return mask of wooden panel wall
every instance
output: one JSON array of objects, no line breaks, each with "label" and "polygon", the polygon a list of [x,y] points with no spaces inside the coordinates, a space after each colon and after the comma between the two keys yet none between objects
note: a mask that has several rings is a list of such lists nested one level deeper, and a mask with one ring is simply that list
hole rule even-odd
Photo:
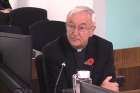
[{"label": "wooden panel wall", "polygon": [[138,48],[134,48],[122,49],[114,50],[114,58],[115,64],[117,68],[124,68],[133,67],[140,66],[140,47],[136,47]]},{"label": "wooden panel wall", "polygon": [[138,48],[134,48],[122,49],[114,50],[114,58],[116,69],[117,76],[118,75],[124,75],[125,77],[125,81],[124,85],[120,88],[122,91],[127,90],[140,89],[140,47],[136,47]]}]

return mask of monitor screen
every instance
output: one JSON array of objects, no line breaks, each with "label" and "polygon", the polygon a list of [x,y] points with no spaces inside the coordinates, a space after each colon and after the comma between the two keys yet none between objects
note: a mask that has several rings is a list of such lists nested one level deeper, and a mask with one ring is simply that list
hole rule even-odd
[{"label": "monitor screen", "polygon": [[31,57],[32,51],[31,40],[31,36],[27,35],[16,34],[6,33],[0,32],[0,49],[1,61],[3,62],[0,62],[0,68],[4,68],[3,67],[7,69],[12,73],[14,77],[16,77],[22,81],[28,86],[31,86],[31,61],[32,61],[31,59],[32,55]]},{"label": "monitor screen", "polygon": [[95,85],[83,82],[80,82],[80,93],[116,93],[116,92],[103,88],[100,87]]}]

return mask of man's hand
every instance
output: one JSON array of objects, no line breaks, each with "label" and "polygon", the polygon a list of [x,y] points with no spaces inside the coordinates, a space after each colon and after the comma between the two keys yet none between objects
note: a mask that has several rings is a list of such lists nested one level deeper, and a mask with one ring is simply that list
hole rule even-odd
[{"label": "man's hand", "polygon": [[112,91],[119,92],[119,84],[117,82],[113,82],[109,81],[112,79],[112,76],[107,76],[109,77],[105,77],[107,78],[102,82],[101,87],[112,90]]},{"label": "man's hand", "polygon": [[0,11],[1,12],[5,13],[9,13],[13,10],[9,8],[1,10]]}]

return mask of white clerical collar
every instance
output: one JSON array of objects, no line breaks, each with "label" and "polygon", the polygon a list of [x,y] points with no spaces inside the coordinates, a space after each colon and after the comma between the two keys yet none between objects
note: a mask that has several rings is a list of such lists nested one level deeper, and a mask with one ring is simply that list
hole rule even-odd
[{"label": "white clerical collar", "polygon": [[77,49],[77,52],[80,52],[84,49],[80,48],[82,49]]}]

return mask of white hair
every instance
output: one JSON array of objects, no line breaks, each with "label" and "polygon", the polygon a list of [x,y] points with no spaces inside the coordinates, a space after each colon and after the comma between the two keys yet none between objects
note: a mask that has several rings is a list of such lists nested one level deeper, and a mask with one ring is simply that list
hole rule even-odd
[{"label": "white hair", "polygon": [[90,15],[92,16],[92,21],[95,21],[95,11],[92,9],[88,7],[84,6],[78,6],[76,7],[69,12],[67,16],[67,18],[73,15],[74,14],[78,13],[79,12],[86,12]]}]

